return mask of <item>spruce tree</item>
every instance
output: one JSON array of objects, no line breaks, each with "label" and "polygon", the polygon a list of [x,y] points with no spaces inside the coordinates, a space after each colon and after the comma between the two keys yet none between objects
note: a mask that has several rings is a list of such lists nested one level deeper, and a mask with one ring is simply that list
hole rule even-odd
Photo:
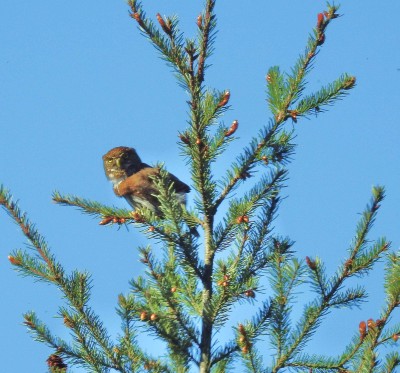
[{"label": "spruce tree", "polygon": [[[188,94],[188,125],[179,132],[179,147],[191,173],[195,199],[194,206],[183,207],[178,201],[164,165],[160,165],[161,173],[155,179],[162,216],[147,209],[119,209],[88,199],[55,192],[52,199],[58,204],[77,207],[83,212],[97,217],[101,225],[127,225],[139,229],[148,239],[149,245],[138,248],[142,263],[147,269],[146,275],[131,278],[131,292],[119,296],[117,312],[123,324],[120,338],[114,340],[90,303],[90,278],[87,273],[76,271],[69,273],[51,252],[46,241],[4,187],[0,187],[0,203],[21,229],[35,252],[16,250],[9,257],[9,261],[19,273],[56,286],[64,295],[66,303],[59,307],[59,313],[72,336],[71,342],[56,336],[34,312],[24,314],[24,322],[35,338],[53,349],[47,361],[50,372],[66,372],[69,366],[80,366],[92,372],[228,372],[239,369],[251,372],[305,371],[314,372],[393,372],[400,363],[400,355],[394,350],[382,350],[387,346],[393,346],[400,335],[400,323],[390,322],[394,309],[400,305],[400,263],[398,253],[389,251],[390,242],[383,238],[371,242],[368,235],[385,194],[383,186],[373,187],[371,200],[361,215],[351,246],[335,274],[329,275],[321,258],[294,252],[294,242],[272,230],[288,175],[286,166],[295,153],[294,137],[297,122],[303,118],[321,114],[355,88],[356,78],[346,74],[313,93],[306,92],[306,82],[324,42],[327,29],[339,18],[338,5],[330,4],[319,14],[306,46],[289,72],[283,72],[276,66],[269,69],[266,76],[267,101],[272,116],[228,168],[225,177],[217,179],[212,170],[220,155],[234,146],[235,137],[240,131],[239,120],[234,120],[228,127],[221,119],[229,108],[230,90],[209,88],[205,80],[216,32],[215,0],[207,0],[196,21],[198,32],[196,39],[187,38],[179,29],[179,17],[147,16],[140,1],[128,0],[130,15],[144,35],[173,69],[179,83]],[[367,275],[379,259],[386,260],[385,300],[378,319],[355,320],[354,337],[344,345],[340,355],[330,357],[304,353],[305,347],[325,317],[335,308],[358,306],[367,295],[363,286],[348,287],[349,279]],[[166,345],[166,355],[158,356],[145,353],[138,340],[138,327],[149,331]],[[217,331],[229,327],[236,304],[245,304],[249,312],[234,326],[231,341],[218,342]],[[307,283],[314,299],[305,304],[300,321],[293,318],[293,306],[301,301],[297,296],[297,289]]]}]

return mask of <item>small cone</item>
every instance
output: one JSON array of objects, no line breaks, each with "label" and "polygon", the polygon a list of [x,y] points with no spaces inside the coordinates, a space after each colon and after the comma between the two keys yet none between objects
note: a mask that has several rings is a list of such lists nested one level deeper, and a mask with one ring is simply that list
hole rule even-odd
[{"label": "small cone", "polygon": [[65,364],[60,356],[56,354],[51,354],[47,360],[46,359],[49,368],[65,369],[63,370],[66,371],[67,367],[67,365]]}]

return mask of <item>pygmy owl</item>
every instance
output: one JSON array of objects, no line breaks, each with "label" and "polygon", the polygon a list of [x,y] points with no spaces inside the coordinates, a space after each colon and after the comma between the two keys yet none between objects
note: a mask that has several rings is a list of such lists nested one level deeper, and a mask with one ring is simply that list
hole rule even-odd
[{"label": "pygmy owl", "polygon": [[[156,196],[158,192],[154,183],[153,177],[160,174],[160,168],[151,167],[147,164],[142,162],[135,149],[121,146],[112,149],[103,156],[104,169],[107,177],[113,184],[115,194],[120,197],[124,197],[129,204],[135,209],[145,207],[160,215],[159,206],[159,202]],[[186,194],[190,192],[190,187],[168,172],[167,178],[169,182],[173,182],[173,187],[181,204],[186,204]]]}]

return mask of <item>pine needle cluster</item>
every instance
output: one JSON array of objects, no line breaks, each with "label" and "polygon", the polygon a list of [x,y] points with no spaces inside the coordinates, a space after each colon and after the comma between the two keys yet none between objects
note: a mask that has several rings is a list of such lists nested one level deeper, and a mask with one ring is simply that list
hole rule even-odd
[{"label": "pine needle cluster", "polygon": [[[197,370],[203,373],[231,372],[238,366],[249,372],[274,372],[291,370],[302,372],[393,372],[400,363],[400,355],[394,351],[378,359],[378,351],[384,346],[394,344],[400,336],[400,323],[389,323],[394,310],[400,305],[400,259],[398,254],[389,251],[390,243],[383,238],[371,242],[368,235],[384,197],[384,187],[373,187],[371,201],[363,212],[347,255],[333,276],[327,272],[322,258],[296,257],[291,239],[274,234],[272,225],[278,210],[288,173],[285,167],[294,154],[294,126],[300,118],[321,113],[347,95],[355,85],[355,77],[345,74],[313,93],[306,93],[306,80],[324,43],[328,26],[338,18],[338,6],[329,3],[325,12],[319,14],[304,51],[298,58],[290,72],[284,73],[277,67],[271,67],[266,76],[267,100],[272,116],[231,164],[222,179],[215,179],[213,166],[234,141],[240,124],[236,119],[228,128],[219,120],[229,108],[230,90],[213,90],[204,84],[216,34],[215,0],[208,0],[196,21],[198,33],[195,39],[186,38],[180,30],[178,16],[148,18],[140,1],[128,0],[130,15],[144,35],[173,69],[180,85],[189,95],[189,115],[187,128],[179,132],[179,146],[191,172],[195,200],[193,209],[186,209],[178,202],[164,168],[156,180],[162,218],[144,208],[133,211],[117,208],[79,197],[54,192],[53,200],[61,205],[78,207],[82,212],[98,217],[101,225],[126,224],[136,227],[148,237],[149,245],[137,248],[147,274],[130,279],[131,292],[119,295],[117,311],[122,323],[122,332],[117,340],[113,340],[100,318],[90,306],[90,274],[77,271],[68,274],[50,251],[46,242],[4,187],[0,188],[0,204],[17,224],[32,246],[33,251],[15,250],[9,257],[10,262],[20,274],[55,285],[64,294],[65,304],[59,307],[59,313],[72,338],[66,341],[54,335],[33,311],[24,315],[24,322],[36,340],[49,346],[54,351],[47,361],[50,371],[67,372],[67,364],[80,366],[92,372],[187,372]],[[386,259],[385,300],[378,319],[355,322],[354,336],[339,356],[328,357],[305,353],[305,348],[325,316],[337,307],[356,307],[367,297],[363,286],[347,287],[349,278],[365,276],[382,257]],[[247,304],[252,319],[244,319],[233,328],[231,341],[217,342],[216,332],[227,326],[235,305]],[[140,325],[166,344],[166,356],[150,355],[141,348],[137,332]],[[309,282],[313,298],[304,308],[301,319],[293,322],[292,308],[299,300],[296,295],[299,286]],[[260,292],[260,282],[268,279],[270,292]],[[269,341],[269,350],[259,347],[259,340]],[[241,192],[244,183],[247,191]]]}]

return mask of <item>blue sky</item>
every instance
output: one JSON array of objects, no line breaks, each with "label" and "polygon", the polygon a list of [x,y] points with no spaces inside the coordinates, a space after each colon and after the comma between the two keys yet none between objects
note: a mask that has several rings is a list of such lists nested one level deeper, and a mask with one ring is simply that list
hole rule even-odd
[{"label": "blue sky", "polygon": [[[146,163],[165,162],[168,169],[185,181],[189,181],[189,173],[176,145],[178,131],[185,129],[187,116],[187,95],[177,84],[167,65],[157,57],[157,53],[139,33],[124,1],[20,1],[3,0],[0,4],[0,129],[0,181],[9,188],[49,243],[54,253],[67,269],[88,270],[93,276],[93,306],[114,336],[119,332],[119,321],[114,310],[118,294],[129,290],[128,280],[143,271],[135,248],[147,242],[138,231],[98,226],[97,221],[71,208],[57,206],[50,201],[53,190],[77,195],[112,205],[127,207],[124,201],[116,199],[103,173],[101,156],[112,147],[122,145],[135,147]],[[387,195],[370,238],[387,237],[396,251],[399,247],[400,175],[399,139],[400,31],[396,21],[400,8],[400,1],[379,2],[367,0],[362,2],[343,1],[341,11],[344,15],[329,27],[325,44],[309,77],[309,93],[345,72],[357,76],[357,88],[346,98],[320,117],[300,120],[295,126],[299,147],[290,168],[290,177],[276,227],[276,233],[290,236],[300,257],[319,255],[325,260],[331,274],[345,255],[361,212],[369,199],[372,185],[386,185]],[[219,176],[269,117],[265,91],[265,74],[270,66],[279,65],[282,70],[288,70],[304,47],[308,34],[316,22],[316,15],[325,8],[325,1],[250,1],[218,1],[218,32],[214,55],[206,77],[208,86],[231,91],[232,108],[223,119],[227,125],[234,119],[239,119],[238,141],[231,146],[215,171]],[[51,351],[43,345],[32,341],[21,324],[23,311],[33,310],[60,336],[68,338],[68,332],[56,316],[61,293],[50,286],[17,276],[6,258],[13,248],[26,248],[24,238],[5,213],[0,213],[0,282],[3,304],[0,310],[2,371],[10,373],[46,371],[45,361]],[[376,271],[366,280],[370,294],[369,303],[351,313],[340,310],[329,316],[321,331],[317,333],[309,351],[319,353],[337,352],[357,328],[361,319],[378,318],[379,306],[383,301],[382,272],[383,264],[379,264]],[[178,13],[181,18],[181,28],[194,37],[196,19],[203,1],[170,1],[143,1],[148,15]]]}]

